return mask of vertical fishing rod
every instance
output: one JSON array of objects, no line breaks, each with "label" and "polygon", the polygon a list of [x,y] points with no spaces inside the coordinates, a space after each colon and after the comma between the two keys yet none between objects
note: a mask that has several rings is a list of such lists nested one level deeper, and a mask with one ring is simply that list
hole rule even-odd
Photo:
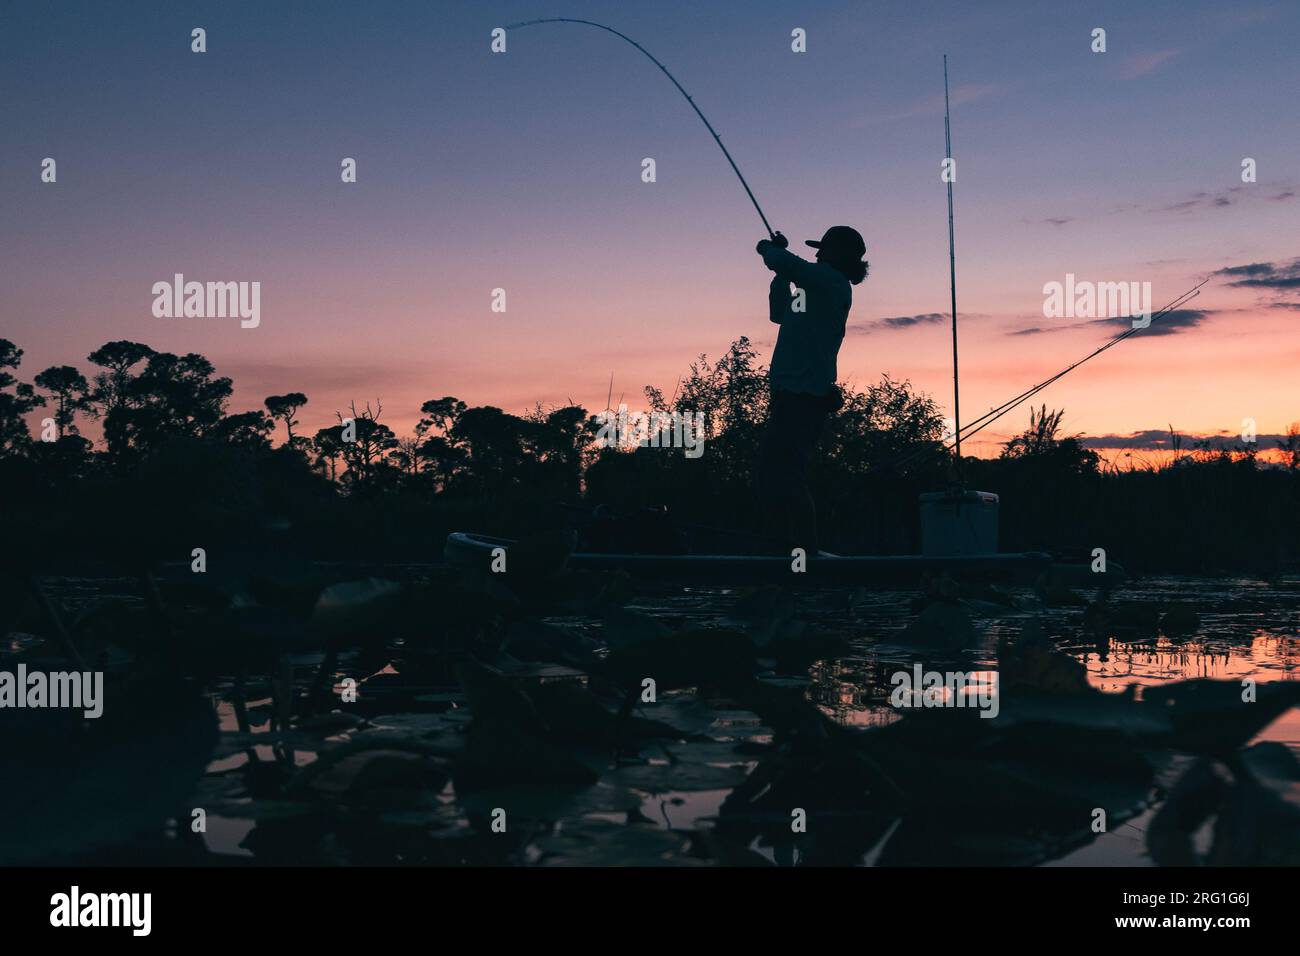
[{"label": "vertical fishing rod", "polygon": [[952,331],[955,453],[954,461],[957,483],[961,482],[961,433],[959,395],[957,321],[955,281],[955,246],[953,204],[953,181],[955,177],[955,167],[952,159],[947,58],[944,53],[945,132],[946,156],[948,160],[947,180],[948,231],[950,258],[950,280]]},{"label": "vertical fishing rod", "polygon": [[649,59],[665,74],[687,101],[713,137],[735,173],[768,232],[770,238],[775,239],[775,235],[746,180],[716,131],[688,93],[666,67],[646,49],[626,35],[610,27],[590,20],[571,18],[542,18],[508,25],[505,29],[509,30],[547,23],[571,23],[588,25],[605,31],[622,39],[634,47]]}]

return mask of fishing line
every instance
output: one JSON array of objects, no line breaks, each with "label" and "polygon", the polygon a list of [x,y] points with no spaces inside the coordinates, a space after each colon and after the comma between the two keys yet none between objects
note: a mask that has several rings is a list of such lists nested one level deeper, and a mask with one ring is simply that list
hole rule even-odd
[{"label": "fishing line", "polygon": [[[1079,366],[1141,330],[1145,327],[1131,327],[1069,366],[1040,383],[1002,404],[991,409],[982,416],[967,424],[962,430],[963,437],[973,434]],[[1152,321],[1164,316],[1199,295],[1199,290],[1208,279],[1178,297],[1151,316]]]},{"label": "fishing line", "polygon": [[[959,437],[968,439],[1049,386],[1071,371],[1122,341],[1150,326],[1131,327],[1097,348],[1084,357],[1018,395],[995,407],[961,428]],[[1173,300],[1150,317],[1153,322],[1177,309],[1200,294],[1200,289],[1208,282],[1207,278]],[[937,450],[932,446],[927,446],[885,465],[878,466],[880,470],[903,466],[928,453],[953,448],[953,444],[943,442]]]},{"label": "fishing line", "polygon": [[775,234],[746,180],[717,132],[691,97],[664,64],[638,43],[627,35],[606,25],[589,20],[572,18],[543,18],[506,25],[505,29],[510,30],[546,23],[568,23],[588,25],[603,30],[620,38],[633,46],[650,60],[665,74],[684,97],[712,135],[736,175],[757,212],[771,238],[775,239]]}]

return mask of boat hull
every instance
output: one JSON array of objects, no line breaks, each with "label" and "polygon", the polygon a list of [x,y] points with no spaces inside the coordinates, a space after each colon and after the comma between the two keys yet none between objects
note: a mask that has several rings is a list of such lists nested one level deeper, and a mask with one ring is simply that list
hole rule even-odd
[{"label": "boat hull", "polygon": [[[965,578],[1002,581],[1017,580],[1032,583],[1038,575],[1054,567],[1051,554],[1040,552],[1004,553],[973,555],[882,555],[816,556],[807,559],[805,571],[793,571],[794,559],[783,556],[751,555],[675,555],[575,552],[568,557],[566,567],[576,570],[623,570],[638,580],[651,579],[693,584],[744,584],[753,583],[828,584],[864,587],[880,587],[912,584],[940,571]],[[506,548],[507,561],[512,540],[469,533],[452,533],[447,540],[443,557],[452,565],[490,569],[495,548]]]}]

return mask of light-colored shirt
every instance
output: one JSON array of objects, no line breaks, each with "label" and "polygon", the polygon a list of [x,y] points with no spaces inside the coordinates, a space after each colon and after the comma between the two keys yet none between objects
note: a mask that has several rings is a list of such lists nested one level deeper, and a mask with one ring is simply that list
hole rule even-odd
[{"label": "light-colored shirt", "polygon": [[[843,274],[829,265],[805,260],[785,249],[770,244],[762,254],[765,264],[776,273],[769,290],[769,318],[780,327],[770,366],[769,376],[773,388],[819,396],[828,395],[837,380],[837,358],[852,301],[852,285]],[[804,293],[803,311],[794,310],[795,296],[791,291],[791,283]]]}]

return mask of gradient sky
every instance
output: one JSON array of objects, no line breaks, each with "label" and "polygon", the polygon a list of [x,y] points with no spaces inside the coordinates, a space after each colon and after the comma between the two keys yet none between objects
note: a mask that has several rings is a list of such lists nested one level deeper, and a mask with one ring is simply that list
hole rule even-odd
[{"label": "gradient sky", "polygon": [[[842,222],[866,236],[873,275],[856,292],[840,377],[864,387],[886,371],[933,394],[950,414],[948,302],[941,54],[951,55],[963,408],[968,418],[1075,360],[1121,328],[1042,318],[1044,282],[1079,279],[1151,281],[1157,306],[1217,270],[1267,262],[1270,268],[1216,275],[1171,334],[1139,335],[1064,379],[1041,398],[1066,410],[1068,431],[1125,436],[1172,425],[1186,434],[1234,433],[1249,416],[1265,436],[1300,418],[1300,238],[1300,112],[1296,100],[1300,5],[1291,2],[999,3],[744,3],[626,3],[228,2],[155,5],[57,2],[10,7],[0,30],[0,269],[0,333],[25,349],[22,380],[53,364],[79,364],[102,342],[126,337],[170,352],[200,351],[235,381],[234,411],[290,389],[309,393],[303,430],[324,426],[350,400],[382,399],[386,423],[405,431],[423,400],[447,394],[516,411],[570,400],[603,409],[609,384],[636,409],[646,383],[671,389],[692,358],[749,334],[766,360],[776,329],[766,321],[767,274],[752,249],[763,228],[715,144],[667,79],[624,42],[587,26],[545,25],[511,33],[506,55],[489,52],[491,28],[535,16],[593,17],[630,34],[667,64],[716,126],[775,226],[797,241]],[[179,272],[189,279],[261,281],[262,326],[243,330],[236,319],[155,319],[150,286]],[[357,158],[359,183],[340,183],[342,157]],[[189,52],[192,27],[207,29],[208,53]],[[58,184],[40,183],[40,161],[58,160]],[[1258,160],[1258,183],[1240,182],[1242,157]],[[1107,29],[1108,53],[1090,52],[1091,28]],[[808,30],[808,53],[790,52],[792,28]],[[999,423],[998,438],[1026,423],[1023,409]],[[507,289],[507,313],[489,311],[492,288]],[[641,159],[656,158],[658,182],[640,182]]]}]

